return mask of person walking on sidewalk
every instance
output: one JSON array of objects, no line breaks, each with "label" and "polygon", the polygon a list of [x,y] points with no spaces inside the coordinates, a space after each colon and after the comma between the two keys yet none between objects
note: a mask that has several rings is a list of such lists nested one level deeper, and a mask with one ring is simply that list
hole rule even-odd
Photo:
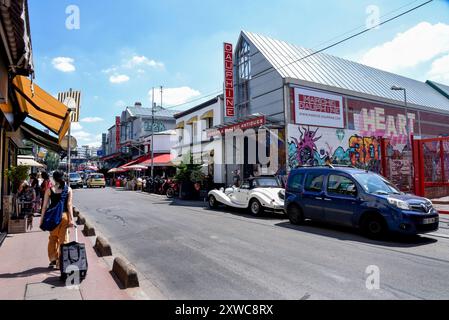
[{"label": "person walking on sidewalk", "polygon": [[[64,207],[64,211],[61,222],[54,230],[50,232],[48,247],[48,255],[50,262],[49,267],[54,267],[59,268],[59,255],[60,246],[68,242],[67,229],[73,227],[73,193],[71,188],[67,185],[68,192]],[[55,206],[60,202],[62,193],[63,193],[66,186],[63,173],[58,171],[54,171],[53,178],[55,185],[47,190],[44,196],[44,200],[42,208],[41,224],[42,224],[46,210]]]}]

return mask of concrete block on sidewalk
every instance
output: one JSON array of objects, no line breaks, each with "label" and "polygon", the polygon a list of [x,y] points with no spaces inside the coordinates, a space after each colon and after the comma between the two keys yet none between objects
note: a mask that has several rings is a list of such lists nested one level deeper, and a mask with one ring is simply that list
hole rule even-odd
[{"label": "concrete block on sidewalk", "polygon": [[96,235],[95,229],[87,222],[86,221],[84,226],[83,233],[86,237],[92,237]]},{"label": "concrete block on sidewalk", "polygon": [[73,215],[75,218],[79,216],[80,212],[79,211],[76,207],[73,207]]},{"label": "concrete block on sidewalk", "polygon": [[84,216],[80,213],[77,220],[77,225],[84,225],[86,222],[86,220]]},{"label": "concrete block on sidewalk", "polygon": [[117,257],[114,261],[112,271],[118,279],[121,282],[125,289],[139,287],[139,284],[137,272],[123,259],[119,257]]},{"label": "concrete block on sidewalk", "polygon": [[96,240],[95,247],[96,250],[100,257],[112,256],[112,250],[110,245],[107,241],[107,240],[100,236],[98,236]]}]

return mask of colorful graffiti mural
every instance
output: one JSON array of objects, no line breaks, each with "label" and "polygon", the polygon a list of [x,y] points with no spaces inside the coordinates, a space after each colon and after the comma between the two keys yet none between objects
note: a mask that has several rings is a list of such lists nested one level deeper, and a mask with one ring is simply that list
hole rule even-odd
[{"label": "colorful graffiti mural", "polygon": [[343,165],[349,165],[377,172],[381,171],[381,143],[379,139],[375,137],[365,137],[358,135],[356,131],[338,129],[309,127],[294,125],[289,125],[288,131],[290,136],[289,147],[289,164],[290,168],[307,165],[315,166],[329,163]]}]

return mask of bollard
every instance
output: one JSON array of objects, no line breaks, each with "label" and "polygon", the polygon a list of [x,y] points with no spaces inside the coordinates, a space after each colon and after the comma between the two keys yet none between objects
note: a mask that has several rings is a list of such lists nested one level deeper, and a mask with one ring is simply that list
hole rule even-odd
[{"label": "bollard", "polygon": [[84,225],[86,222],[86,220],[82,214],[81,213],[78,215],[77,224],[78,225]]},{"label": "bollard", "polygon": [[98,236],[96,240],[95,247],[99,256],[101,257],[112,256],[112,251],[111,247],[107,241],[102,237]]},{"label": "bollard", "polygon": [[139,283],[137,273],[124,259],[118,257],[114,259],[113,267],[112,271],[123,285],[125,289],[139,287]]},{"label": "bollard", "polygon": [[92,237],[96,235],[95,230],[87,221],[84,226],[83,233],[86,237]]}]

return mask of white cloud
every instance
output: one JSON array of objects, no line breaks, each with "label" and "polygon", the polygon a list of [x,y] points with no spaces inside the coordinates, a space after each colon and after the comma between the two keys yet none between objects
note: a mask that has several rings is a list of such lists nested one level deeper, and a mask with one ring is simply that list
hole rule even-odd
[{"label": "white cloud", "polygon": [[438,59],[434,60],[431,66],[431,70],[429,72],[428,77],[432,80],[439,81],[449,85],[449,54],[446,55]]},{"label": "white cloud", "polygon": [[115,107],[120,107],[120,108],[124,107],[126,103],[122,100],[118,100],[117,102],[116,100]]},{"label": "white cloud", "polygon": [[449,25],[443,23],[431,24],[427,22],[422,22],[402,33],[398,33],[393,40],[384,43],[371,49],[364,54],[360,62],[377,68],[392,72],[396,72],[408,68],[415,67],[421,63],[428,62],[436,58],[442,54],[449,52]]},{"label": "white cloud", "polygon": [[72,134],[77,140],[78,141],[86,141],[91,140],[92,136],[90,133],[82,130],[80,131],[78,131],[72,132]]},{"label": "white cloud", "polygon": [[95,123],[104,121],[105,120],[99,117],[87,117],[82,119],[81,118],[81,122],[90,123]]},{"label": "white cloud", "polygon": [[74,60],[73,58],[65,57],[57,57],[52,60],[52,64],[54,68],[62,72],[68,73],[70,72],[74,72],[76,69],[74,64]]},{"label": "white cloud", "polygon": [[83,129],[82,125],[81,124],[77,122],[73,122],[71,125],[71,130],[75,131],[79,131]]},{"label": "white cloud", "polygon": [[156,68],[163,68],[164,66],[163,62],[158,62],[152,59],[150,59],[144,56],[136,56],[138,55],[134,56],[128,61],[124,63],[123,67],[131,69],[138,66],[146,66]]},{"label": "white cloud", "polygon": [[122,74],[123,75],[114,75],[110,76],[109,80],[111,83],[118,84],[126,82],[130,80],[130,77]]},{"label": "white cloud", "polygon": [[[185,86],[184,87],[172,88],[165,88],[163,91],[163,104],[172,106],[181,104],[185,103],[193,98],[200,96],[201,94],[200,92],[189,87]],[[155,100],[156,104],[160,105],[161,98],[160,97],[159,88],[155,92]],[[148,94],[151,102],[152,100],[152,90],[150,90]]]},{"label": "white cloud", "polygon": [[118,70],[116,66],[114,66],[106,69],[104,69],[100,72],[107,74],[118,72],[116,71]]}]

